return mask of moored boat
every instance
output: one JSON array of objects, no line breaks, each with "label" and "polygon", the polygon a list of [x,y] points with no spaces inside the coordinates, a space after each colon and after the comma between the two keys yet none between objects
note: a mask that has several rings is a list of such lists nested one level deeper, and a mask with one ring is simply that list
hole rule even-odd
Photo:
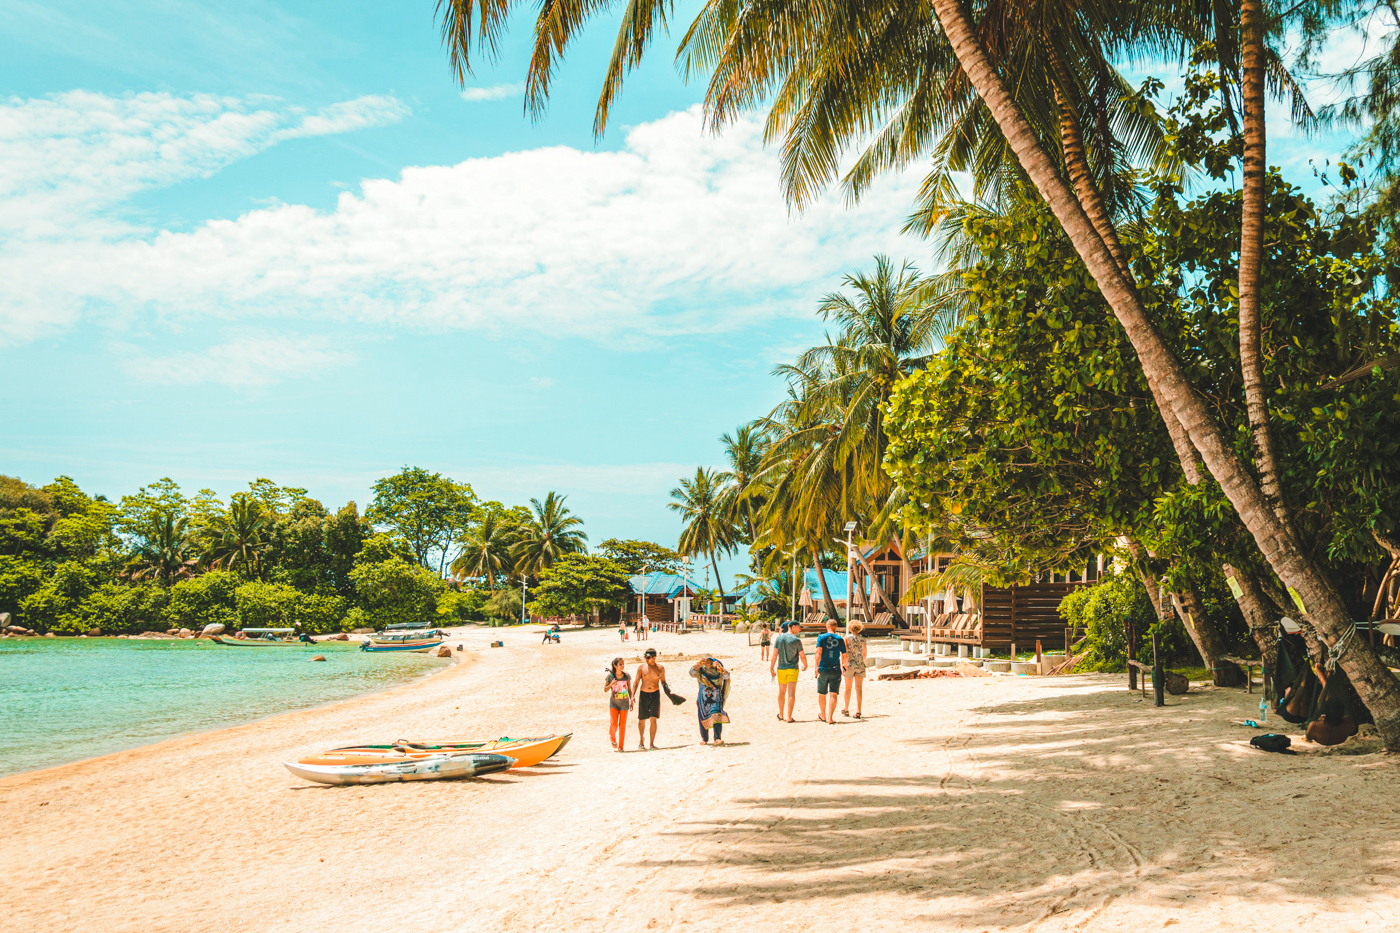
[{"label": "moored boat", "polygon": [[305,634],[297,636],[294,628],[244,628],[240,633],[246,637],[240,638],[215,635],[209,637],[211,641],[220,645],[238,647],[279,647],[316,646],[316,642]]},{"label": "moored boat", "polygon": [[441,753],[415,756],[394,755],[370,757],[329,755],[283,763],[292,775],[314,782],[335,785],[351,785],[428,780],[444,780],[468,778],[504,771],[513,766],[516,759],[504,754]]},{"label": "moored boat", "polygon": [[401,651],[422,652],[438,647],[443,644],[446,633],[436,628],[430,628],[420,624],[393,624],[369,636],[367,640],[361,643],[361,650],[374,652],[391,651]]}]

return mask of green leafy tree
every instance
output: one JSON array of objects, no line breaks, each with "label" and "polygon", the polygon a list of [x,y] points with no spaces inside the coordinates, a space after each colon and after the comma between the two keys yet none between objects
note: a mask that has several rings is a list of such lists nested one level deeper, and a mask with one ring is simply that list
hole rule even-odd
[{"label": "green leafy tree", "polygon": [[237,613],[236,590],[245,582],[237,573],[221,570],[212,570],[192,578],[180,581],[171,590],[168,614],[172,624],[198,631],[209,624],[222,624],[232,630],[238,622]]},{"label": "green leafy tree", "polygon": [[437,551],[439,574],[443,572],[452,544],[468,527],[477,499],[470,486],[417,467],[404,467],[398,474],[378,480],[374,485],[374,498],[365,516],[374,524],[391,530],[405,540],[419,563],[428,566],[430,553]]},{"label": "green leafy tree", "polygon": [[333,591],[342,596],[349,596],[354,592],[350,574],[366,540],[372,533],[369,523],[361,517],[355,502],[349,502],[326,520],[323,531],[327,566],[327,582]]},{"label": "green leafy tree", "polygon": [[136,493],[121,497],[117,513],[116,525],[118,532],[129,538],[143,537],[155,519],[168,516],[178,519],[185,519],[188,527],[189,501],[182,493],[178,484],[172,478],[166,477],[138,489]]},{"label": "green leafy tree", "polygon": [[462,590],[455,590],[444,593],[438,600],[437,611],[441,625],[456,625],[464,623],[485,621],[487,617],[487,604],[492,594],[489,589],[477,588],[470,588]]},{"label": "green leafy tree", "polygon": [[145,631],[164,631],[172,625],[168,613],[172,595],[170,589],[153,583],[132,584],[108,581],[92,591],[84,602],[82,610],[89,628],[97,628],[104,634],[138,634]]},{"label": "green leafy tree", "polygon": [[89,630],[93,624],[84,609],[84,602],[99,583],[99,575],[94,569],[79,561],[66,561],[59,564],[39,588],[21,601],[19,616],[29,628],[61,634],[77,634]]},{"label": "green leafy tree", "polygon": [[575,616],[588,620],[594,614],[614,616],[625,605],[630,593],[628,570],[617,562],[605,557],[575,553],[563,556],[542,573],[529,606],[531,613],[548,616]]},{"label": "green leafy tree", "polygon": [[359,606],[370,624],[381,628],[389,624],[412,623],[432,624],[436,619],[437,601],[444,588],[441,578],[415,561],[410,562],[392,555],[387,560],[359,563],[350,573]]},{"label": "green leafy tree", "polygon": [[511,549],[521,533],[521,527],[507,514],[495,509],[481,510],[479,519],[469,530],[460,543],[461,549],[451,568],[456,578],[485,578],[489,588],[495,588],[498,581],[508,574],[512,566]]},{"label": "green leafy tree", "polygon": [[22,601],[41,587],[46,577],[42,564],[36,561],[12,554],[0,554],[0,612],[6,612],[17,616]]},{"label": "green leafy tree", "polygon": [[672,574],[679,574],[681,570],[681,555],[673,549],[648,541],[632,539],[607,539],[598,546],[598,553],[623,567],[630,576],[647,572],[656,572]]}]

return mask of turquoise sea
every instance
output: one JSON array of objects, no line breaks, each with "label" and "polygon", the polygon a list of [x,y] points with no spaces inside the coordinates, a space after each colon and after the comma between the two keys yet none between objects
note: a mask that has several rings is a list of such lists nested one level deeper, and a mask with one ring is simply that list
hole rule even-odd
[{"label": "turquoise sea", "polygon": [[[35,769],[135,747],[177,735],[241,723],[288,710],[311,707],[418,678],[449,664],[449,660],[408,653],[364,653],[353,643],[323,643],[311,648],[226,648],[204,640],[64,639],[0,639],[0,775]],[[327,662],[311,662],[316,653],[326,656]]]}]

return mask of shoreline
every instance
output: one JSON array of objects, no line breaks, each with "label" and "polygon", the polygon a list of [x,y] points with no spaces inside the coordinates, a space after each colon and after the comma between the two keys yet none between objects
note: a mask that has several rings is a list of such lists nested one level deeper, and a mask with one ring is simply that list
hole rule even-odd
[{"label": "shoreline", "polygon": [[24,778],[61,777],[58,772],[72,770],[77,777],[87,767],[117,763],[124,757],[164,750],[168,745],[173,751],[178,744],[198,738],[206,739],[227,733],[232,734],[258,726],[275,725],[282,719],[336,710],[341,706],[379,697],[391,696],[398,691],[407,691],[471,666],[475,652],[467,649],[459,654],[454,650],[450,663],[403,682],[312,705],[285,710],[234,723],[184,732],[116,751],[85,757],[62,763],[0,776],[0,792],[11,789]]}]

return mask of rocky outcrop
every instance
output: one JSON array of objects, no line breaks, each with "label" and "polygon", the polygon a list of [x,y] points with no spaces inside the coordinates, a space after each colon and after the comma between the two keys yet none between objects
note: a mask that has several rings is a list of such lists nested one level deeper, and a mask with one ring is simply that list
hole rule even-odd
[{"label": "rocky outcrop", "polygon": [[349,635],[343,632],[332,636],[326,640],[345,641],[349,641]]},{"label": "rocky outcrop", "polygon": [[327,660],[325,656],[321,655],[315,655],[310,660],[314,662],[323,662]]},{"label": "rocky outcrop", "polygon": [[207,636],[222,634],[225,630],[225,626],[220,623],[210,623],[201,629],[201,634]]},{"label": "rocky outcrop", "polygon": [[95,627],[90,629],[86,634],[91,637],[99,637],[102,633],[100,628]]},{"label": "rocky outcrop", "polygon": [[448,646],[444,645],[437,648],[436,656],[442,658],[448,658],[452,657],[452,649]]}]

